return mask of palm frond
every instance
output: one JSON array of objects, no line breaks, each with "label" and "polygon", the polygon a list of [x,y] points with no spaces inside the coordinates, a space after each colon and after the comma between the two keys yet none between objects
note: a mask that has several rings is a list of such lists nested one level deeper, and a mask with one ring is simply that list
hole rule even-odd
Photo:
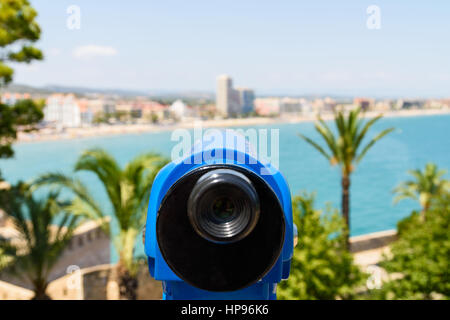
[{"label": "palm frond", "polygon": [[320,146],[311,139],[307,137],[302,134],[298,134],[299,136],[300,137],[305,140],[305,141],[311,145],[329,160],[331,159],[330,155],[327,154],[321,146]]},{"label": "palm frond", "polygon": [[121,201],[121,197],[120,182],[122,173],[121,169],[113,157],[105,151],[101,149],[92,149],[84,152],[80,157],[75,165],[75,171],[88,171],[94,173],[102,183],[115,210],[120,211]]},{"label": "palm frond", "polygon": [[63,208],[67,205],[67,201],[59,201],[59,192],[49,192],[38,200],[34,198],[30,192],[18,192],[9,200],[13,203],[20,203],[20,206],[12,205],[7,213],[9,217],[13,222],[19,236],[15,241],[10,241],[5,245],[4,241],[0,241],[0,251],[4,251],[8,244],[10,252],[15,252],[13,263],[8,265],[5,271],[34,285],[45,283],[52,269],[57,262],[67,244],[72,232],[77,225],[77,217],[71,216],[69,212],[64,212]]},{"label": "palm frond", "polygon": [[326,124],[322,119],[319,119],[321,125],[317,124],[315,124],[316,131],[320,134],[325,141],[328,146],[330,150],[332,155],[336,156],[337,152],[337,148],[335,138],[332,132]]},{"label": "palm frond", "polygon": [[442,178],[441,173],[445,173],[444,170],[439,170],[435,164],[428,162],[423,170],[417,169],[408,171],[408,174],[415,179],[400,183],[393,191],[396,195],[394,202],[396,203],[404,199],[411,199],[419,201],[424,211],[428,206],[433,197],[450,191],[450,181]]},{"label": "palm frond", "polygon": [[356,160],[357,163],[359,163],[370,148],[379,140],[394,130],[394,128],[389,128],[387,129],[386,129],[381,132],[376,136],[368,143],[357,157]]},{"label": "palm frond", "polygon": [[[45,186],[60,188],[64,188],[73,193],[76,197],[71,203],[67,205],[74,213],[94,220],[103,219],[105,216],[99,205],[92,197],[89,191],[80,180],[72,178],[60,173],[48,173],[41,176],[31,182],[32,190]],[[86,212],[80,211],[78,206],[82,202]]]},{"label": "palm frond", "polygon": [[357,150],[359,146],[362,141],[366,135],[368,131],[372,126],[376,122],[382,118],[382,114],[379,115],[367,121],[363,128],[359,133],[357,136],[355,143],[355,147]]},{"label": "palm frond", "polygon": [[[112,237],[113,244],[119,255],[121,262],[128,268],[132,268],[137,237],[143,225],[151,187],[158,171],[169,162],[167,158],[155,153],[148,153],[137,157],[126,165],[124,169],[120,168],[112,156],[102,149],[92,149],[83,153],[78,160],[75,167],[76,171],[86,171],[94,173],[103,185],[112,206],[112,211],[110,215],[112,219],[109,223],[105,218],[107,216],[91,196],[88,189],[79,180],[55,173],[42,176],[33,182],[34,189],[43,186],[52,186],[70,190],[74,196],[71,202],[63,208],[75,217],[83,217],[94,220],[100,223],[104,231]],[[117,226],[117,232],[112,233],[111,225]],[[65,219],[68,224],[73,220]]]}]

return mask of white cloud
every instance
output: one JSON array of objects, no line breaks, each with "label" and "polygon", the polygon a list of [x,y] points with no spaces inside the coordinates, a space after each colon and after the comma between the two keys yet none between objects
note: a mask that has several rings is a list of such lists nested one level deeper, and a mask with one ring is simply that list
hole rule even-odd
[{"label": "white cloud", "polygon": [[117,54],[117,50],[115,48],[108,46],[88,45],[84,45],[86,46],[80,46],[75,48],[73,52],[73,56],[78,59],[89,59],[97,57],[101,57],[114,56]]}]

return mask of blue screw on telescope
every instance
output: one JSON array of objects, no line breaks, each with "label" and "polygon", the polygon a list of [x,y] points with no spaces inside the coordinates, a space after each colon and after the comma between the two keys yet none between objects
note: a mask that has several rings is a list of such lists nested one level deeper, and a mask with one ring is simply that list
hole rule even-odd
[{"label": "blue screw on telescope", "polygon": [[283,279],[288,279],[293,251],[294,230],[290,192],[286,181],[280,172],[272,166],[258,161],[245,137],[228,130],[214,136],[206,136],[192,148],[192,153],[179,161],[171,162],[160,171],[154,181],[149,202],[145,238],[145,248],[151,276],[163,283],[163,300],[208,299],[226,300],[231,299],[276,300],[276,285]]}]

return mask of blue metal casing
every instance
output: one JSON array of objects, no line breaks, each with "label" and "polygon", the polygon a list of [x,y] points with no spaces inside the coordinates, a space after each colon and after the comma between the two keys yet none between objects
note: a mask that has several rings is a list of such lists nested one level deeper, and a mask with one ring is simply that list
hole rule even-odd
[{"label": "blue metal casing", "polygon": [[[178,299],[216,299],[221,300],[232,299],[243,300],[247,299],[258,300],[276,299],[276,284],[289,277],[291,259],[293,254],[293,231],[292,208],[290,191],[285,179],[279,171],[269,164],[264,164],[259,161],[244,137],[235,133],[231,133],[227,130],[222,132],[219,136],[207,137],[195,144],[190,155],[178,161],[169,163],[159,172],[154,181],[151,192],[148,208],[145,241],[145,252],[148,257],[149,270],[152,277],[163,282],[163,299],[167,300]],[[173,184],[186,174],[200,167],[219,164],[231,166],[237,166],[253,172],[260,176],[271,188],[276,195],[284,211],[285,225],[285,237],[282,251],[277,261],[269,272],[259,281],[255,284],[243,289],[231,292],[211,292],[196,288],[186,283],[175,274],[167,264],[161,253],[157,242],[156,229],[157,214],[164,197]]]}]

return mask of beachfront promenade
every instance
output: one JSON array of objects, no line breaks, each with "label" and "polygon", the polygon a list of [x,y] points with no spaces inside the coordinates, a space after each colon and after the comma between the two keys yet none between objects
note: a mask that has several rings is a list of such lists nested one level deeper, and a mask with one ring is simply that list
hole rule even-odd
[{"label": "beachfront promenade", "polygon": [[[173,124],[120,124],[108,125],[104,124],[96,126],[73,128],[68,128],[58,131],[48,128],[41,129],[40,131],[30,133],[18,132],[18,142],[48,141],[66,139],[72,139],[114,135],[129,134],[169,131],[181,128],[189,129],[198,126],[206,128],[245,127],[252,126],[291,123],[311,122],[317,119],[317,114],[310,114],[299,116],[291,115],[288,117],[261,117],[239,118],[208,120],[191,119],[187,121],[180,122]],[[383,112],[375,111],[369,111],[364,113],[363,117],[371,118],[382,113],[385,118],[394,117],[404,117],[427,116],[450,114],[450,108],[444,108],[440,109],[417,109],[390,111]],[[320,115],[325,121],[334,119],[334,113],[325,113]]]}]

